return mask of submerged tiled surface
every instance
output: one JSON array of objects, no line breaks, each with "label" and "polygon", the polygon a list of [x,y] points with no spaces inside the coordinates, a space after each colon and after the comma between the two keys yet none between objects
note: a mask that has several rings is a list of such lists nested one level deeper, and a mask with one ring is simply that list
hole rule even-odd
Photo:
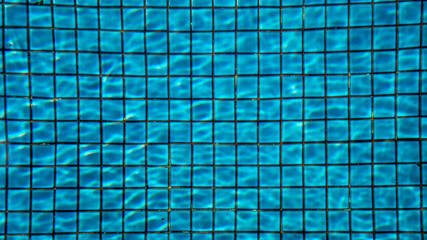
[{"label": "submerged tiled surface", "polygon": [[426,119],[427,65],[426,9],[422,1],[312,0],[192,0],[68,0],[44,1],[40,6],[33,0],[8,0],[1,4],[2,43],[0,95],[0,239],[7,239],[127,239],[240,239],[344,240],[381,239],[421,240],[427,239],[423,232],[427,226],[427,172]]}]

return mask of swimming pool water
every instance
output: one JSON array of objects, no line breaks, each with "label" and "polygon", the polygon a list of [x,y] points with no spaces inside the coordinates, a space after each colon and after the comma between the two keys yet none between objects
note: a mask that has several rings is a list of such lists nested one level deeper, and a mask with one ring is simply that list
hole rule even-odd
[{"label": "swimming pool water", "polygon": [[214,240],[242,239],[284,240],[359,240],[375,239],[425,240],[427,223],[427,141],[427,84],[426,29],[427,12],[423,1],[350,0],[90,0],[2,0],[1,9],[0,106],[0,239],[67,240],[75,239]]}]

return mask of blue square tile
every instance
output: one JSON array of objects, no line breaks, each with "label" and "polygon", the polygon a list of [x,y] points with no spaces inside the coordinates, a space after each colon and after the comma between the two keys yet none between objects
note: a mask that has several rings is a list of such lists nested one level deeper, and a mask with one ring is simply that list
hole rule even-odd
[{"label": "blue square tile", "polygon": [[208,31],[212,30],[212,10],[210,9],[193,9],[191,15],[192,13],[192,30],[195,31]]},{"label": "blue square tile", "polygon": [[26,6],[24,5],[16,5],[9,4],[5,5],[5,25],[8,26],[26,26],[27,20],[27,13]]},{"label": "blue square tile", "polygon": [[325,7],[323,6],[317,6],[313,7],[306,7],[305,10],[305,28],[321,28],[325,27]]},{"label": "blue square tile", "polygon": [[308,166],[310,167],[305,167],[304,171],[305,175],[304,177],[305,185],[308,186],[325,186],[326,181],[325,172],[325,167],[317,166]]},{"label": "blue square tile", "polygon": [[352,16],[350,19],[350,26],[367,26],[372,24],[372,9],[370,5],[366,5],[364,4],[362,5],[350,5],[350,16]]},{"label": "blue square tile", "polygon": [[286,186],[302,186],[302,172],[301,167],[283,167],[283,185]]},{"label": "blue square tile", "polygon": [[374,181],[375,185],[395,185],[396,183],[396,173],[395,171],[396,167],[392,165],[375,165],[374,168]]},{"label": "blue square tile", "polygon": [[98,16],[97,9],[93,8],[77,8],[77,16],[78,28],[84,28],[93,29],[97,29],[98,27]]},{"label": "blue square tile", "polygon": [[325,116],[325,100],[323,99],[306,99],[305,104],[305,119],[323,119]]},{"label": "blue square tile", "polygon": [[313,53],[315,54],[306,54],[304,60],[304,73],[307,74],[324,74],[325,72],[325,55],[323,54]]},{"label": "blue square tile", "polygon": [[[213,227],[213,219],[212,212],[202,211],[194,211],[193,214],[193,224],[192,228],[196,230],[197,231],[212,231]],[[203,236],[205,235],[200,235]]]},{"label": "blue square tile", "polygon": [[6,72],[17,73],[24,73],[28,72],[28,54],[24,52],[21,52],[9,51],[5,53],[5,64]]},{"label": "blue square tile", "polygon": [[214,131],[215,142],[224,143],[233,143],[235,142],[235,138],[234,127],[235,123],[216,123],[215,126],[215,133]]},{"label": "blue square tile", "polygon": [[[283,32],[282,35],[282,48],[283,52],[301,52],[302,50],[302,32],[300,31],[289,31],[287,32]],[[269,46],[272,47],[272,45]],[[262,44],[261,47],[262,49]]]},{"label": "blue square tile", "polygon": [[210,145],[198,145],[193,147],[193,155],[194,164],[212,164],[213,162],[213,147]]},{"label": "blue square tile", "polygon": [[276,142],[276,143],[280,141],[280,124],[275,122],[263,122],[259,123],[259,142],[264,143],[272,143]]},{"label": "blue square tile", "polygon": [[[56,30],[54,34],[55,34],[55,49],[58,50],[69,50],[71,51],[76,50],[76,44],[75,32],[70,30]],[[45,45],[47,44],[45,43],[44,43]]]},{"label": "blue square tile", "polygon": [[[101,221],[102,226],[101,231],[106,232],[115,232],[122,231],[122,223],[123,219],[122,216],[122,212],[106,212],[102,214]],[[105,235],[109,237],[107,238],[112,238],[111,235]]]},{"label": "blue square tile", "polygon": [[283,123],[282,130],[282,141],[287,142],[301,142],[302,140],[303,125],[302,122],[296,121],[292,121],[294,122],[289,122]]},{"label": "blue square tile", "polygon": [[257,9],[238,9],[237,14],[237,26],[238,30],[256,30],[258,27],[258,13]]},{"label": "blue square tile", "polygon": [[286,54],[282,55],[282,73],[285,74],[301,74],[302,72],[302,55],[300,54]]},{"label": "blue square tile", "polygon": [[303,205],[303,198],[302,189],[298,188],[285,188],[282,190],[282,194],[283,208],[290,209],[302,209]]},{"label": "blue square tile", "polygon": [[418,93],[419,89],[419,74],[418,74],[411,72],[406,72],[404,73],[400,73],[399,72],[397,81],[398,83],[397,88],[397,92],[400,93]]},{"label": "blue square tile", "polygon": [[[415,187],[399,187],[398,190],[398,202],[399,200],[398,207],[401,208],[418,208],[421,206],[420,203],[420,190]],[[401,184],[401,175],[399,175],[399,184]],[[418,179],[418,183],[420,182]],[[404,181],[403,184],[405,184]],[[416,171],[411,171],[414,172]]]},{"label": "blue square tile", "polygon": [[349,229],[349,212],[345,211],[331,211],[329,212],[328,213],[329,229],[331,229],[333,231],[348,231]]},{"label": "blue square tile", "polygon": [[237,74],[241,75],[248,74],[257,74],[258,72],[258,57],[255,55],[238,55],[237,58]]},{"label": "blue square tile", "polygon": [[325,133],[324,135],[325,129],[325,122],[323,121],[308,121],[310,122],[305,122],[305,127],[304,131],[305,137],[305,141],[309,142],[312,141],[324,141],[325,139]]},{"label": "blue square tile", "polygon": [[233,189],[217,189],[216,191],[215,200],[215,204],[216,208],[223,209],[227,209],[234,208],[235,206],[235,190]]},{"label": "blue square tile", "polygon": [[246,187],[250,187],[257,186],[257,178],[258,180],[257,173],[257,167],[239,167],[238,172],[238,179],[237,177],[238,182],[238,186]]},{"label": "blue square tile", "polygon": [[212,186],[213,186],[213,167],[194,167],[193,170],[193,186],[207,187]]},{"label": "blue square tile", "polygon": [[373,33],[374,41],[374,46],[373,44],[374,49],[394,49],[396,46],[396,28],[394,27],[376,27],[374,30],[374,35]]},{"label": "blue square tile", "polygon": [[394,25],[396,22],[396,4],[394,3],[378,3],[380,4],[375,4],[374,9],[374,24],[377,25]]},{"label": "blue square tile", "polygon": [[420,11],[418,11],[421,7],[421,2],[415,1],[417,2],[409,2],[399,3],[399,24],[415,24],[420,23],[421,19],[421,15]]},{"label": "blue square tile", "polygon": [[371,48],[371,29],[369,28],[354,28],[349,31],[349,38],[350,36],[349,42],[349,46],[350,50],[370,50]]},{"label": "blue square tile", "polygon": [[170,227],[172,231],[186,231],[190,230],[190,212],[188,211],[180,211],[178,212],[171,212],[170,219]]},{"label": "blue square tile", "polygon": [[391,51],[387,52],[375,52],[374,55],[374,61],[373,65],[375,73],[376,72],[386,72],[395,71],[396,66],[396,62],[395,61],[396,55],[394,51]]},{"label": "blue square tile", "polygon": [[276,187],[280,186],[280,168],[278,167],[260,167],[259,170],[260,174],[259,172],[260,177],[259,182],[260,186],[271,187]]},{"label": "blue square tile", "polygon": [[[282,215],[283,223],[282,229],[285,231],[302,231],[304,226],[303,219],[303,214],[305,214],[301,211],[284,211]],[[292,239],[297,239],[292,233],[292,235],[288,237],[292,237]],[[299,239],[303,240],[302,235],[301,235]]]},{"label": "blue square tile", "polygon": [[13,234],[28,234],[29,232],[29,224],[30,222],[29,213],[22,213],[12,212],[7,215],[7,219],[9,224],[5,227],[7,227],[7,232]]},{"label": "blue square tile", "polygon": [[[407,50],[399,50],[398,55],[398,60],[399,64],[398,65],[398,69],[399,71],[403,71],[418,70],[420,67],[419,63],[420,55],[420,50],[418,49],[409,49]],[[424,66],[423,62],[421,66]],[[424,56],[424,51],[423,54]]]},{"label": "blue square tile", "polygon": [[325,231],[326,229],[326,212],[324,211],[306,211],[305,214],[306,221],[305,224],[307,231]]},{"label": "blue square tile", "polygon": [[318,164],[325,163],[325,145],[323,144],[319,144],[315,143],[317,144],[305,144],[304,155],[305,155],[305,159],[304,159],[306,164]]},{"label": "blue square tile", "polygon": [[[420,46],[420,28],[419,28],[415,26],[401,26],[403,27],[399,27],[399,48],[403,48],[418,47]],[[414,37],[409,37],[408,34],[414,34]]]},{"label": "blue square tile", "polygon": [[304,190],[305,194],[305,208],[308,209],[325,209],[326,205],[326,193],[325,188],[308,188]]},{"label": "blue square tile", "polygon": [[348,140],[349,135],[348,122],[347,120],[335,120],[331,121],[328,121],[327,126],[328,136],[327,134],[327,139],[333,141],[343,141]]},{"label": "blue square tile", "polygon": [[125,9],[127,8],[123,9],[123,26],[125,30],[144,30],[144,9]]},{"label": "blue square tile", "polygon": [[347,166],[328,166],[328,186],[348,186],[349,184],[348,171],[349,173],[348,168]]},{"label": "blue square tile", "polygon": [[326,87],[325,86],[325,81],[324,77],[314,76],[309,76],[304,79],[305,83],[305,96],[310,97],[320,97],[325,96],[326,93],[325,92]]},{"label": "blue square tile", "polygon": [[[330,99],[327,99],[327,114],[329,119],[337,119],[348,118],[348,99],[346,98],[334,98]],[[329,86],[328,89],[329,91]]]},{"label": "blue square tile", "polygon": [[332,188],[328,189],[328,208],[337,209],[347,209],[349,205],[349,189],[345,188]]},{"label": "blue square tile", "polygon": [[211,189],[193,189],[193,207],[195,208],[204,209],[208,209],[213,207],[213,190]]},{"label": "blue square tile", "polygon": [[421,227],[420,218],[420,211],[414,210],[401,210],[397,213],[399,213],[399,219],[398,217],[399,225],[399,229],[403,230],[404,231],[420,231]]},{"label": "blue square tile", "polygon": [[190,142],[191,132],[191,127],[190,123],[176,123],[172,122],[171,125],[171,142]]},{"label": "blue square tile", "polygon": [[282,13],[282,25],[283,29],[298,29],[302,28],[303,21],[303,10],[300,6],[295,8],[283,8]]},{"label": "blue square tile", "polygon": [[215,26],[215,30],[235,30],[235,10],[233,9],[215,9],[214,14]]},{"label": "blue square tile", "polygon": [[256,213],[257,212],[247,211],[238,211],[237,214],[237,231],[255,231],[257,230],[257,226],[258,216]]},{"label": "blue square tile", "polygon": [[100,207],[100,191],[98,190],[92,190],[88,189],[90,190],[80,190],[80,194],[79,205],[80,209],[87,210],[98,210]]},{"label": "blue square tile", "polygon": [[407,141],[398,141],[397,144],[398,151],[397,157],[397,161],[400,162],[419,162],[420,160],[420,149],[419,151],[420,146],[417,142]]},{"label": "blue square tile", "polygon": [[171,189],[171,208],[173,209],[177,209],[190,208],[190,199],[191,197],[190,190],[186,189]]},{"label": "blue square tile", "polygon": [[[236,185],[235,173],[236,173],[235,167],[216,167],[216,171],[215,175],[216,179],[215,185],[217,186],[224,187],[232,187]],[[216,164],[221,164],[221,162],[216,161]]]},{"label": "blue square tile", "polygon": [[372,192],[371,188],[352,188],[351,191],[351,204],[352,208],[356,209],[367,208],[372,208]]},{"label": "blue square tile", "polygon": [[400,138],[418,138],[419,136],[419,119],[417,118],[399,118],[397,121],[397,137]]},{"label": "blue square tile", "polygon": [[145,34],[140,32],[124,32],[123,35],[123,48],[124,52],[129,53],[136,52],[140,53],[145,51],[145,45],[144,40]]},{"label": "blue square tile", "polygon": [[257,151],[257,146],[251,145],[238,145],[237,151],[238,150],[237,156],[239,165],[240,164],[251,165],[253,165],[257,163],[258,152]]},{"label": "blue square tile", "polygon": [[337,5],[335,6],[327,6],[327,13],[328,11],[327,20],[327,27],[347,27],[348,25],[348,16],[347,18],[348,12],[348,6],[342,5]]},{"label": "blue square tile", "polygon": [[323,52],[324,50],[324,42],[325,38],[324,31],[316,30],[314,31],[308,31],[304,32],[304,51],[307,52]]},{"label": "blue square tile", "polygon": [[260,55],[260,64],[259,70],[260,74],[279,74],[281,66],[280,65],[280,55],[276,54],[278,55]]},{"label": "blue square tile", "polygon": [[260,16],[259,19],[259,27],[262,31],[262,29],[276,30],[280,29],[280,9],[276,8],[260,8],[259,11]]},{"label": "blue square tile", "polygon": [[98,51],[98,42],[99,38],[98,36],[98,32],[93,30],[79,30],[77,34],[78,50],[89,51]]},{"label": "blue square tile", "polygon": [[62,28],[75,28],[76,24],[74,14],[75,14],[75,10],[73,8],[67,7],[55,7],[54,10],[54,21],[55,27]]},{"label": "blue square tile", "polygon": [[348,32],[347,30],[339,29],[333,29],[331,30],[327,30],[326,33],[326,50],[329,51],[346,51],[348,48],[348,40]]},{"label": "blue square tile", "polygon": [[372,212],[370,211],[352,211],[351,214],[351,223],[352,229],[359,231],[359,230],[363,229],[372,231],[373,227],[372,218]]}]

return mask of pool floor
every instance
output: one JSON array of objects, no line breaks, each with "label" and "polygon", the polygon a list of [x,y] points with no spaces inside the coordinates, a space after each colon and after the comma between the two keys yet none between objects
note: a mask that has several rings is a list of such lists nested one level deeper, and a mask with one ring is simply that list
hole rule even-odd
[{"label": "pool floor", "polygon": [[2,0],[0,11],[1,38],[0,75],[0,240],[90,240],[94,239],[159,240],[371,240],[427,240],[427,107],[427,12],[424,1],[414,0],[119,0]]}]

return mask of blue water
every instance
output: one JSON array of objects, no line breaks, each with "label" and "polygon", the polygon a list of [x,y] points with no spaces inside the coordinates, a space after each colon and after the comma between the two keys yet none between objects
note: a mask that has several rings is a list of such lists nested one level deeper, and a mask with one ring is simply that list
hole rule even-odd
[{"label": "blue water", "polygon": [[25,239],[86,240],[92,239],[197,240],[259,239],[266,240],[369,240],[425,240],[427,224],[427,144],[426,96],[427,42],[425,23],[427,15],[423,1],[315,0],[99,0],[3,0],[1,4],[1,23],[0,129],[0,239],[21,240]]}]

